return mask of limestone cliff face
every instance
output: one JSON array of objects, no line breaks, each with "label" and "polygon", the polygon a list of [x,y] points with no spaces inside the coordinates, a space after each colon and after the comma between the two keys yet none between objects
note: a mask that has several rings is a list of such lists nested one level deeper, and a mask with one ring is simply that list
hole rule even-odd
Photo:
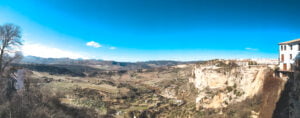
[{"label": "limestone cliff face", "polygon": [[295,58],[295,60],[293,66],[293,72],[291,73],[281,73],[284,74],[288,78],[283,90],[281,93],[279,100],[276,105],[275,110],[272,117],[275,118],[299,118],[300,116],[300,54],[298,54]]},{"label": "limestone cliff face", "polygon": [[232,68],[224,67],[220,67],[209,65],[204,65],[200,66],[196,66],[194,69],[194,78],[190,78],[189,82],[192,82],[199,91],[198,97],[196,99],[197,108],[221,108],[233,103],[240,102],[246,99],[246,98],[250,98],[259,93],[262,89],[264,81],[264,76],[268,69],[267,67],[236,67]]},{"label": "limestone cliff face", "polygon": [[299,70],[295,70],[295,73],[287,75],[288,77],[287,81],[285,85],[284,89],[281,94],[279,101],[277,102],[275,110],[273,114],[273,118],[299,118],[300,116],[300,72]]},{"label": "limestone cliff face", "polygon": [[299,118],[300,116],[300,71],[298,70],[294,73],[294,77],[291,79],[293,79],[293,83],[291,91],[289,94],[290,98],[290,105],[289,103],[290,108],[290,112],[289,114],[290,118]]}]

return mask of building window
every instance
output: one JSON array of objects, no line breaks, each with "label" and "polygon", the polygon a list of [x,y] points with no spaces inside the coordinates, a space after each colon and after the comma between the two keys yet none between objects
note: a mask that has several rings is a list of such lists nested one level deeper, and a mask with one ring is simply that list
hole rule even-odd
[{"label": "building window", "polygon": [[281,61],[284,62],[284,54],[281,54]]},{"label": "building window", "polygon": [[[283,51],[283,46],[281,44],[280,48],[281,46],[281,51]],[[298,45],[300,46],[300,44]],[[299,48],[300,51],[300,47]]]},{"label": "building window", "polygon": [[293,50],[293,46],[291,45],[290,44],[290,49]]},{"label": "building window", "polygon": [[292,54],[290,54],[290,59],[292,59]]},{"label": "building window", "polygon": [[283,64],[283,70],[287,70],[287,64]]},{"label": "building window", "polygon": [[286,45],[284,45],[284,50],[286,50]]},{"label": "building window", "polygon": [[298,51],[300,51],[300,44],[298,44]]}]

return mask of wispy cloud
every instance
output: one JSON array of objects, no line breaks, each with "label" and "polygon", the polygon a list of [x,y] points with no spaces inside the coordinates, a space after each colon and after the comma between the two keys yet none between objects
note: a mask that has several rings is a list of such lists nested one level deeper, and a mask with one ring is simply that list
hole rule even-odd
[{"label": "wispy cloud", "polygon": [[255,48],[251,48],[247,47],[249,48],[245,48],[246,50],[251,51],[257,51],[259,50]]},{"label": "wispy cloud", "polygon": [[118,49],[115,47],[111,47],[108,49],[113,50]]},{"label": "wispy cloud", "polygon": [[77,59],[79,58],[88,59],[88,57],[82,55],[77,53],[60,49],[46,46],[45,45],[37,44],[24,44],[24,46],[22,47],[24,55],[27,56],[36,56],[46,58],[68,58]]},{"label": "wispy cloud", "polygon": [[86,45],[91,47],[98,48],[102,46],[98,43],[94,41],[89,41],[91,42],[87,42]]}]

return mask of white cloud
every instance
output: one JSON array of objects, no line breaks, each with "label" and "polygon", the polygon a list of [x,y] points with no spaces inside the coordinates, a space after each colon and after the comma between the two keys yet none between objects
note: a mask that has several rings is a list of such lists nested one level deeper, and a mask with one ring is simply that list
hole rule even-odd
[{"label": "white cloud", "polygon": [[258,51],[258,49],[252,48],[245,48],[246,50],[253,51]]},{"label": "white cloud", "polygon": [[38,44],[24,44],[22,48],[23,50],[23,54],[26,56],[36,56],[46,58],[66,58],[77,59],[79,58],[88,59],[88,57],[84,56],[74,52],[58,49],[59,48],[48,47],[44,45]]},{"label": "white cloud", "polygon": [[94,41],[89,41],[91,42],[87,42],[86,45],[91,47],[98,48],[102,46],[98,43]]},{"label": "white cloud", "polygon": [[111,47],[108,49],[114,50],[117,48],[115,47]]}]

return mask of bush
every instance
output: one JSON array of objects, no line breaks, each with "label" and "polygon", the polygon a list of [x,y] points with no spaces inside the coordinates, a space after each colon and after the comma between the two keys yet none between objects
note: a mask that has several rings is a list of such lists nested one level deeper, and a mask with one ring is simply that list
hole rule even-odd
[{"label": "bush", "polygon": [[[61,103],[58,96],[54,95],[49,91],[44,91],[46,90],[41,91],[40,87],[33,84],[28,87],[27,89],[18,91],[13,93],[11,98],[9,99],[5,98],[5,96],[0,96],[0,117],[3,118],[49,118],[53,117],[64,118],[84,118],[82,117],[88,118],[92,118],[99,117],[97,112],[96,111],[92,109],[82,108],[76,108],[68,106],[65,105]],[[3,86],[0,86],[1,90],[3,90]]]}]

